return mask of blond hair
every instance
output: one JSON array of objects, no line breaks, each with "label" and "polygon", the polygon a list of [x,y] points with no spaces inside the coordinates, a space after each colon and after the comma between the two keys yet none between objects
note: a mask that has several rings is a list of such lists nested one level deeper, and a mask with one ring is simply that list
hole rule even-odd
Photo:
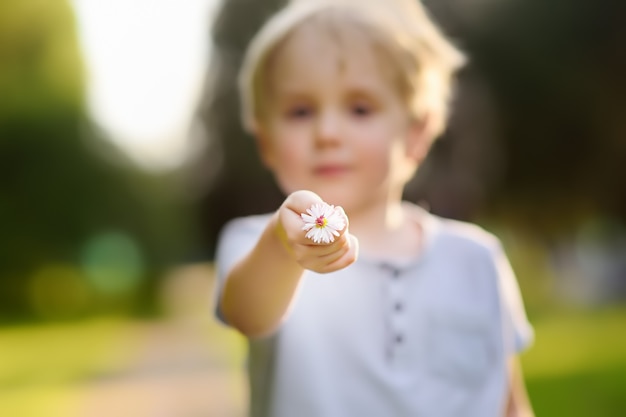
[{"label": "blond hair", "polygon": [[308,22],[315,17],[324,25],[334,25],[333,29],[341,31],[350,30],[351,25],[360,27],[372,43],[376,42],[392,60],[400,76],[409,111],[417,120],[427,119],[427,132],[432,139],[439,136],[445,127],[452,87],[452,75],[465,63],[465,57],[441,32],[429,17],[418,0],[297,0],[292,2],[267,21],[251,42],[246,52],[239,76],[239,88],[242,107],[242,116],[244,127],[253,133],[262,115],[263,85],[266,81],[264,74],[269,57],[299,26]]}]

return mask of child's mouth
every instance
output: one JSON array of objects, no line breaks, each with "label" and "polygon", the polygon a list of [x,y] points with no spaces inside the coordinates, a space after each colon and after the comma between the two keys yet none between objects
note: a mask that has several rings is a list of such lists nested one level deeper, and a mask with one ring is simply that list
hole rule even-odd
[{"label": "child's mouth", "polygon": [[328,177],[332,177],[339,176],[347,174],[350,170],[348,166],[342,165],[321,165],[314,168],[314,174],[317,176]]}]

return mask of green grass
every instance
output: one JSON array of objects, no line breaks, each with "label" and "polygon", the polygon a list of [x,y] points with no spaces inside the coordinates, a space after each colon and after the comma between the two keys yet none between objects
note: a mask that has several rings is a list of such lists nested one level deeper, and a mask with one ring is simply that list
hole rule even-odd
[{"label": "green grass", "polygon": [[[142,322],[111,318],[103,318],[63,324],[28,325],[0,328],[0,416],[31,417],[80,417],[79,411],[87,385],[100,377],[124,372],[133,366],[136,359],[141,355],[152,340],[151,336],[157,326],[172,327],[174,323],[162,322]],[[205,347],[214,359],[231,369],[241,371],[241,361],[244,354],[244,346],[240,337],[233,332],[205,319],[198,328],[203,333]]]},{"label": "green grass", "polygon": [[592,312],[562,312],[544,316],[534,321],[536,336],[536,343],[522,358],[529,394],[537,416],[600,417],[626,416],[626,308],[621,307]]},{"label": "green grass", "polygon": [[77,387],[80,381],[125,367],[133,352],[133,333],[127,324],[120,320],[110,319],[102,319],[66,324],[53,324],[9,327],[0,329],[0,416],[37,417],[66,417],[74,415],[73,410],[79,402],[79,391]]},{"label": "green grass", "polygon": [[528,381],[528,390],[537,416],[600,417],[623,417],[626,413],[626,366],[589,370],[569,373],[564,375],[538,378],[533,378]]},{"label": "green grass", "polygon": [[76,408],[80,401],[78,391],[69,386],[59,385],[24,386],[17,388],[0,388],[0,415],[4,416],[27,417],[72,417],[76,416]]},{"label": "green grass", "polygon": [[30,386],[64,384],[83,379],[124,367],[128,359],[132,354],[134,335],[129,325],[119,320],[106,319],[68,324],[11,327],[0,330],[0,386],[4,389],[13,389],[23,386]]},{"label": "green grass", "polygon": [[[80,401],[81,385],[91,378],[124,370],[131,362],[137,351],[145,324],[114,319],[100,319],[68,324],[38,325],[0,328],[0,415],[22,417],[69,417],[77,415],[73,411]],[[536,343],[522,358],[528,389],[537,417],[614,417],[626,415],[626,307],[590,312],[571,311],[545,312],[533,319],[536,333]],[[208,326],[206,335],[207,347],[235,372],[243,353],[236,337],[216,326]]]}]

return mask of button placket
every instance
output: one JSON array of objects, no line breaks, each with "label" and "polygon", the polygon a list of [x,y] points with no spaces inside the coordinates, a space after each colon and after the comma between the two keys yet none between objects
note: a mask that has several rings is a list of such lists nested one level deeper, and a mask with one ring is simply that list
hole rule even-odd
[{"label": "button placket", "polygon": [[405,307],[403,298],[403,283],[401,278],[402,272],[400,269],[386,263],[383,267],[391,278],[387,282],[388,288],[387,313],[389,326],[386,345],[389,359],[394,367],[400,366],[401,359],[404,355],[406,340],[406,324]]}]

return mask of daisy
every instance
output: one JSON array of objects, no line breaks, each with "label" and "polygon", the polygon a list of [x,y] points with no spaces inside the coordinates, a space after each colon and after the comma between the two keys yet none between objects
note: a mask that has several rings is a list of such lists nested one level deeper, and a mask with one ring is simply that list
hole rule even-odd
[{"label": "daisy", "polygon": [[307,230],[306,237],[312,240],[316,243],[323,243],[327,244],[333,242],[336,236],[339,236],[339,232],[347,225],[344,216],[343,211],[335,206],[324,203],[317,203],[306,210],[308,214],[302,212],[301,217],[305,223],[302,230]]}]

